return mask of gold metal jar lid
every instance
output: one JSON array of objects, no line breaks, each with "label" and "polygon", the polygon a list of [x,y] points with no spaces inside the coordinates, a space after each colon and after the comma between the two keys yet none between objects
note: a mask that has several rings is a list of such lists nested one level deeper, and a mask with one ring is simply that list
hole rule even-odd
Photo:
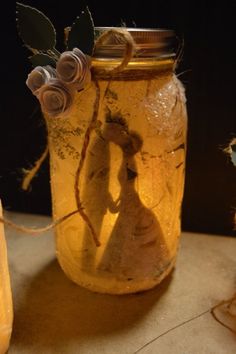
[{"label": "gold metal jar lid", "polygon": [[[136,48],[135,52],[134,57],[139,58],[175,58],[176,54],[177,46],[177,42],[175,32],[171,30],[165,29],[134,28],[125,28],[132,36],[136,44]],[[124,50],[124,45],[116,41],[114,37],[110,37],[108,41],[95,49],[94,56],[96,58],[115,58],[122,57]],[[100,35],[105,31],[112,29],[112,27],[95,27],[96,36]],[[123,29],[120,27],[114,27],[114,29]]]}]

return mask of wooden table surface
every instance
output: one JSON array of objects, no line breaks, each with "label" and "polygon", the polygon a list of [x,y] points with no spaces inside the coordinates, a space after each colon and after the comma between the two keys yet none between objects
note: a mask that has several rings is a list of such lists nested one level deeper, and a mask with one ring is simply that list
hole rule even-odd
[{"label": "wooden table surface", "polygon": [[[76,285],[67,279],[57,263],[55,256],[53,233],[49,232],[39,236],[31,236],[17,233],[7,228],[6,232],[14,303],[14,324],[9,354],[135,354],[236,354],[236,335],[218,323],[211,315],[210,308],[222,300],[231,297],[236,289],[236,238],[188,233],[183,233],[176,268],[168,278],[158,287],[150,291],[134,295],[112,296],[93,293]],[[42,226],[50,222],[50,218],[42,216],[9,213],[5,215],[16,223],[31,226]]]}]

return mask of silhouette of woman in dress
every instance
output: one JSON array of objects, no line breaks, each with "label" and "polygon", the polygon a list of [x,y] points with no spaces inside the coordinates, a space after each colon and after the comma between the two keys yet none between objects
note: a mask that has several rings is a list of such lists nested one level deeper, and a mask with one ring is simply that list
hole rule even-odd
[{"label": "silhouette of woman in dress", "polygon": [[119,213],[108,243],[98,267],[99,269],[116,275],[117,278],[132,280],[133,279],[144,278],[151,275],[158,276],[165,268],[169,262],[168,250],[165,241],[161,227],[154,213],[143,204],[135,188],[135,182],[138,176],[137,166],[135,160],[135,155],[141,150],[142,144],[142,139],[139,134],[134,131],[129,131],[127,124],[122,116],[118,114],[111,116],[108,113],[103,131],[103,136],[105,140],[118,145],[122,151],[122,161],[119,172],[118,179],[121,187],[119,198],[114,209],[115,202],[111,203],[112,207],[110,211]]}]

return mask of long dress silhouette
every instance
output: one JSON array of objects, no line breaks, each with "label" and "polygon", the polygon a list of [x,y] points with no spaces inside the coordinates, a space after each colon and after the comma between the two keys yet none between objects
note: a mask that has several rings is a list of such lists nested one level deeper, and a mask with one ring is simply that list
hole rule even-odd
[{"label": "long dress silhouette", "polygon": [[122,161],[119,172],[118,179],[120,186],[120,194],[117,206],[118,215],[107,245],[101,260],[98,266],[99,269],[113,274],[118,278],[129,280],[148,277],[151,275],[158,277],[168,265],[169,261],[168,251],[161,227],[154,213],[143,204],[135,188],[135,182],[138,177],[137,166],[135,160],[135,154],[142,148],[142,139],[135,131],[129,131],[127,127],[122,127],[117,123],[118,119],[115,122],[111,120],[104,131],[104,135],[107,140],[120,146],[122,153]]}]

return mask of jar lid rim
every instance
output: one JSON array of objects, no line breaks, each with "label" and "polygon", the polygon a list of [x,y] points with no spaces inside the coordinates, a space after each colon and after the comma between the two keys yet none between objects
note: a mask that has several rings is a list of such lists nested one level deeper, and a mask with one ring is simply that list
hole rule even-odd
[{"label": "jar lid rim", "polygon": [[[116,27],[95,27],[95,34],[98,36],[104,32],[113,29],[126,29],[132,36],[136,44],[136,55],[140,57],[159,57],[163,55],[169,54],[171,56],[175,55],[177,46],[177,42],[176,37],[174,30],[162,28],[156,28]],[[94,55],[99,57],[103,56],[107,57],[114,56],[112,57],[122,56],[124,45],[125,44],[117,43],[110,38],[108,43],[105,43],[97,48],[96,49]]]},{"label": "jar lid rim", "polygon": [[176,38],[176,36],[174,30],[165,28],[151,28],[121,27],[95,27],[95,32],[98,36],[102,33],[111,29],[125,29],[131,34],[133,38],[137,43],[158,42],[164,39],[171,38]]}]

